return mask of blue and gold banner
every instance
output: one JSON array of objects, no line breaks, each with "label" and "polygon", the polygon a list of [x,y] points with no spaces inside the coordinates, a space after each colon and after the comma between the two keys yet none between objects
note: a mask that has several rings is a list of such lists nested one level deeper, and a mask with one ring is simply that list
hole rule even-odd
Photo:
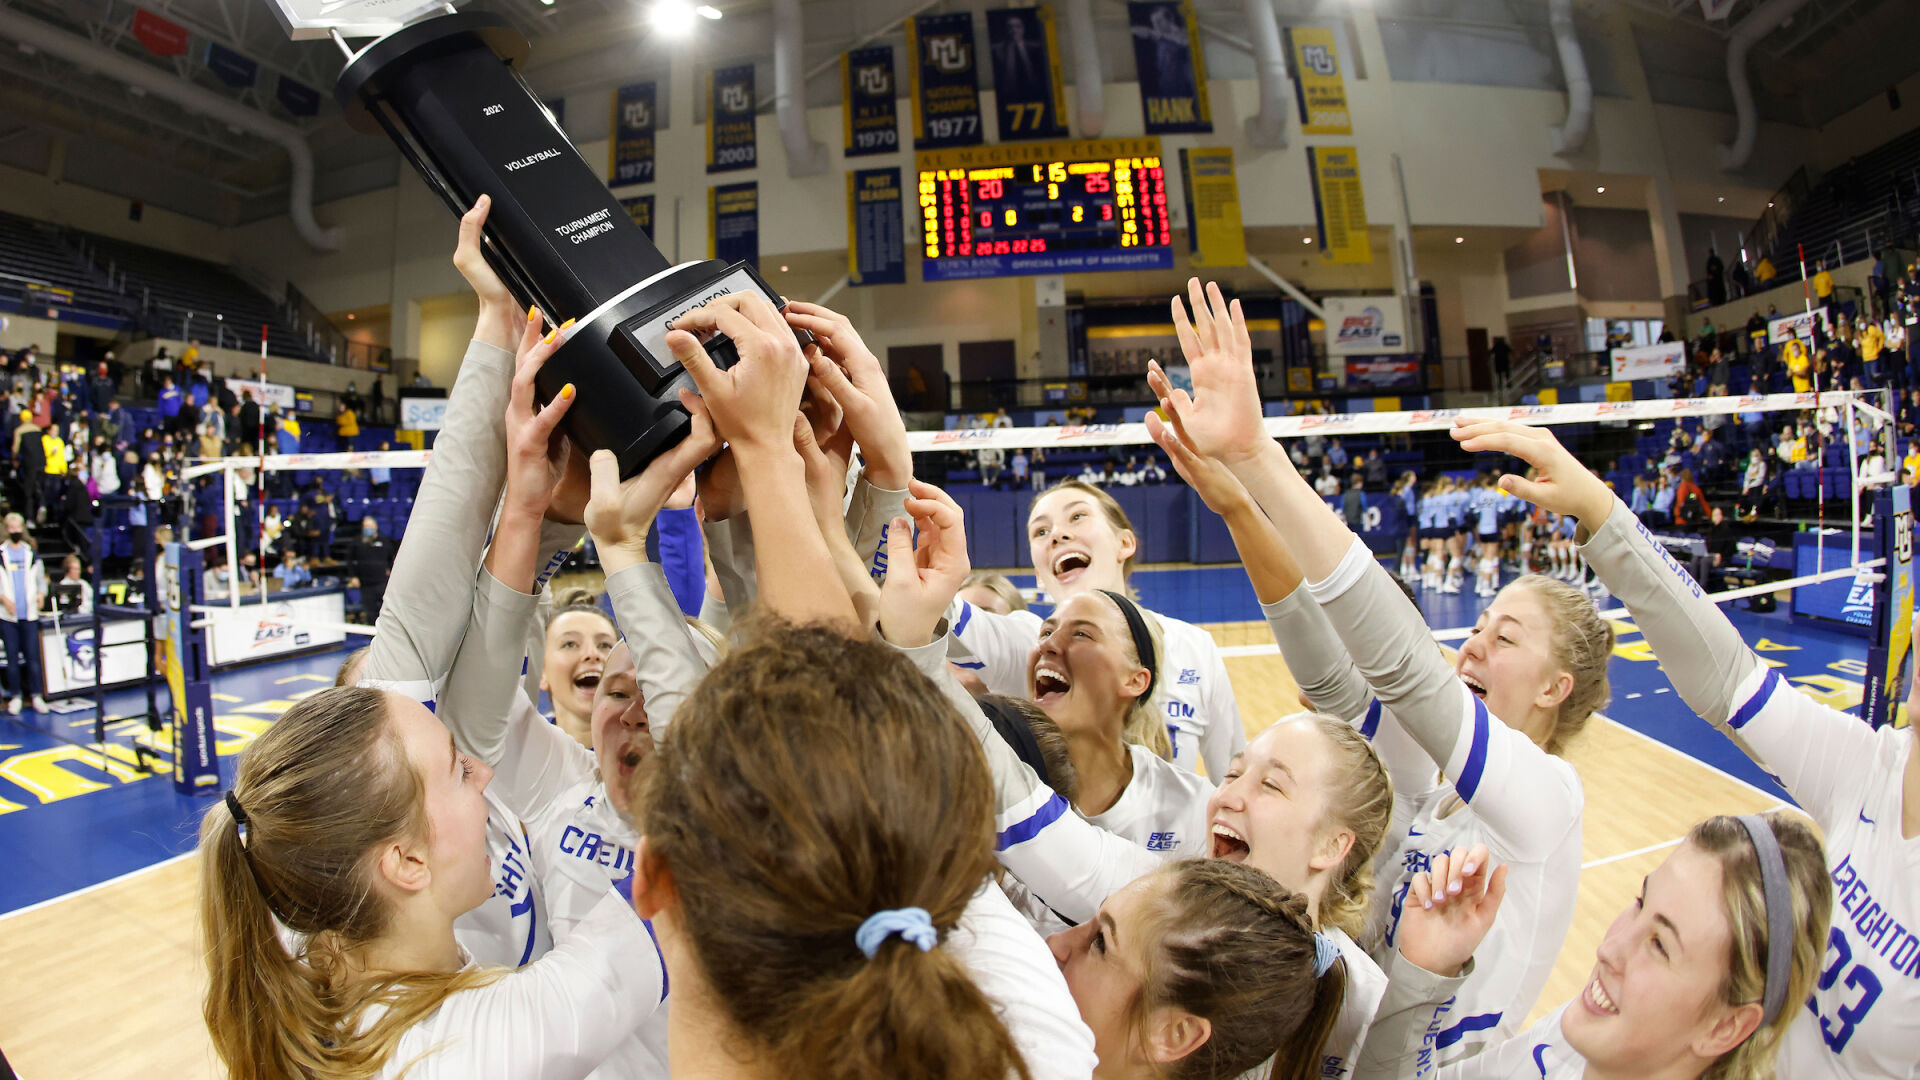
[{"label": "blue and gold banner", "polygon": [[206,68],[231,89],[243,89],[252,87],[257,83],[258,71],[257,62],[216,42],[207,41],[204,60]]},{"label": "blue and gold banner", "polygon": [[757,164],[755,132],[755,87],[754,66],[749,64],[710,70],[707,75],[708,131],[706,172],[712,173],[756,168]]},{"label": "blue and gold banner", "polygon": [[709,187],[709,257],[726,263],[745,262],[758,267],[757,182]]},{"label": "blue and gold banner", "polygon": [[977,145],[985,141],[979,107],[972,14],[968,12],[916,16],[906,23],[908,46],[912,56],[910,71],[912,111],[916,150]]},{"label": "blue and gold banner", "polygon": [[1372,251],[1360,171],[1355,147],[1308,147],[1311,181],[1322,250],[1334,264],[1366,264],[1372,262]]},{"label": "blue and gold banner", "polygon": [[1132,2],[1128,6],[1146,133],[1208,133],[1213,131],[1204,58],[1199,39],[1197,23],[1191,3],[1171,2]]},{"label": "blue and gold banner", "polygon": [[1194,266],[1246,266],[1246,242],[1238,195],[1232,148],[1222,148],[1181,148],[1179,155],[1184,181],[1189,263]]},{"label": "blue and gold banner", "polygon": [[897,152],[900,148],[896,100],[893,46],[884,45],[842,53],[841,58],[844,152],[849,157]]},{"label": "blue and gold banner", "polygon": [[1032,8],[994,10],[986,12],[997,104],[1000,141],[1064,137],[1069,133],[1065,117],[1065,97],[1053,11],[1047,4]]},{"label": "blue and gold banner", "polygon": [[900,168],[886,168],[852,171],[847,174],[848,210],[848,280],[850,285],[903,284],[905,280],[903,197]]},{"label": "blue and gold banner", "polygon": [[1304,134],[1352,134],[1350,111],[1345,91],[1335,35],[1331,29],[1320,27],[1297,27],[1286,30],[1286,36],[1295,74],[1297,103]]},{"label": "blue and gold banner", "polygon": [[639,226],[651,242],[655,235],[654,215],[656,199],[653,193],[641,196],[619,200],[620,204],[635,224]]},{"label": "blue and gold banner", "polygon": [[609,186],[650,183],[654,181],[656,113],[656,84],[650,82],[619,87],[612,92],[613,135],[609,150]]}]

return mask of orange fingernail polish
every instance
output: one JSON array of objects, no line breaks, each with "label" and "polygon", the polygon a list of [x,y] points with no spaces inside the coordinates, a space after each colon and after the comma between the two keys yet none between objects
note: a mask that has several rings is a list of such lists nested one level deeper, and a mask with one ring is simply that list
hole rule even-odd
[{"label": "orange fingernail polish", "polygon": [[574,385],[570,383],[564,386],[560,395],[563,399],[571,399],[575,392]]},{"label": "orange fingernail polish", "polygon": [[556,339],[560,329],[556,327],[548,332],[543,339],[544,342],[551,343]]},{"label": "orange fingernail polish", "polygon": [[560,329],[564,330],[569,328],[577,321],[573,318],[569,318],[560,325]]},{"label": "orange fingernail polish", "polygon": [[530,305],[527,311],[527,318],[530,322],[538,318],[537,306]]}]

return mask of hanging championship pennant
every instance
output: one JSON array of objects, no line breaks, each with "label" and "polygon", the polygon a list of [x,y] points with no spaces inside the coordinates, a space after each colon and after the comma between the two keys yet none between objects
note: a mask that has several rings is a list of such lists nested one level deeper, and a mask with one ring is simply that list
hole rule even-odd
[{"label": "hanging championship pennant", "polygon": [[848,282],[854,286],[905,283],[903,199],[900,168],[892,168],[849,171],[847,179],[849,236],[848,251]]},{"label": "hanging championship pennant", "polygon": [[757,185],[754,181],[738,184],[709,187],[709,256],[726,263],[745,262],[758,267]]},{"label": "hanging championship pennant", "polygon": [[750,169],[757,167],[755,132],[755,89],[754,66],[750,64],[711,70],[707,73],[708,129],[707,173]]},{"label": "hanging championship pennant", "polygon": [[1286,30],[1294,68],[1297,101],[1304,134],[1352,134],[1351,119],[1333,30],[1321,27],[1297,27]]},{"label": "hanging championship pennant", "polygon": [[133,36],[155,56],[184,56],[187,52],[189,33],[185,27],[157,15],[142,8],[135,8],[131,29]]},{"label": "hanging championship pennant", "polygon": [[891,44],[846,52],[841,55],[841,72],[843,99],[844,153],[848,157],[896,152],[900,148],[897,118],[893,50]]},{"label": "hanging championship pennant", "polygon": [[1308,147],[1316,216],[1320,233],[1320,247],[1334,263],[1368,264],[1373,259],[1356,149],[1352,147]]},{"label": "hanging championship pennant", "polygon": [[1191,2],[1135,2],[1128,5],[1146,132],[1150,134],[1173,133],[1209,133],[1213,131],[1204,58]]},{"label": "hanging championship pennant", "polygon": [[204,62],[207,69],[229,87],[235,89],[244,89],[254,86],[257,80],[258,66],[255,61],[216,42],[209,41],[206,46]]},{"label": "hanging championship pennant", "polygon": [[983,141],[978,95],[971,12],[917,16],[906,23],[908,45],[913,57],[910,72],[915,149],[978,145]]},{"label": "hanging championship pennant", "polygon": [[291,115],[306,117],[316,116],[319,110],[320,100],[319,92],[282,74],[278,79],[276,87],[276,99]]},{"label": "hanging championship pennant", "polygon": [[654,181],[656,113],[656,84],[650,82],[620,87],[613,91],[613,137],[610,144],[609,186],[650,183]]},{"label": "hanging championship pennant", "polygon": [[651,242],[655,234],[654,223],[655,195],[649,194],[636,197],[619,200],[620,204],[627,212],[631,220],[643,230]]},{"label": "hanging championship pennant", "polygon": [[1003,141],[1039,138],[1063,138],[1068,132],[1065,117],[1065,95],[1059,64],[1059,51],[1052,8],[1045,5],[1033,8],[993,10],[986,13],[995,84],[999,137]]},{"label": "hanging championship pennant", "polygon": [[1245,232],[1242,220],[1231,148],[1195,149],[1182,148],[1179,152],[1184,182],[1190,264],[1196,266],[1244,266],[1246,262]]}]

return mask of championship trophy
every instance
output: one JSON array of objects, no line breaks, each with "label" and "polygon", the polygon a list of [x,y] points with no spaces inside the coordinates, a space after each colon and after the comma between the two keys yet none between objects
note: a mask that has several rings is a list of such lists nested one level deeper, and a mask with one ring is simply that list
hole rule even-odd
[{"label": "championship trophy", "polygon": [[[492,197],[482,245],[487,260],[522,304],[536,304],[552,323],[576,320],[537,376],[536,388],[543,403],[571,382],[578,393],[562,424],[567,435],[587,454],[606,448],[617,455],[623,479],[684,438],[691,418],[678,403],[677,390],[693,383],[664,343],[673,319],[724,294],[758,291],[779,309],[785,302],[748,264],[703,260],[671,266],[577,151],[516,71],[530,45],[498,15],[450,12],[410,23],[355,17],[342,7],[394,10],[391,0],[342,5],[336,0],[273,0],[283,25],[296,38],[327,34],[326,23],[386,33],[351,55],[334,91],[355,130],[390,136],[432,190],[459,216],[482,194]],[[718,334],[703,343],[718,367],[728,367],[737,358],[730,341]]]}]

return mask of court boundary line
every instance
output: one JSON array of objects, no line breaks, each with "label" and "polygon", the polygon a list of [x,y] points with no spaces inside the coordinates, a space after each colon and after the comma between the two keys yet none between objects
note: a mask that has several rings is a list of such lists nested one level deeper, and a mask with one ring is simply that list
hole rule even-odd
[{"label": "court boundary line", "polygon": [[[1652,735],[1637,730],[1603,713],[1595,713],[1596,717],[1631,735],[1651,743],[1673,754],[1683,758],[1763,798],[1778,802],[1780,797],[1692,755]],[[1707,724],[1706,720],[1700,720],[1701,724]],[[1721,734],[1714,728],[1715,735]]]},{"label": "court boundary line", "polygon": [[141,868],[78,889],[0,914],[0,923],[109,887],[198,855],[200,850],[196,847],[192,850],[175,855]]},{"label": "court boundary line", "polygon": [[[1582,864],[1580,869],[1583,873],[1587,870],[1617,863],[1677,846],[1685,841],[1685,836],[1626,852],[1599,858]],[[1797,809],[1786,803],[1777,803],[1773,806],[1759,813],[1768,814],[1785,809]]]}]

